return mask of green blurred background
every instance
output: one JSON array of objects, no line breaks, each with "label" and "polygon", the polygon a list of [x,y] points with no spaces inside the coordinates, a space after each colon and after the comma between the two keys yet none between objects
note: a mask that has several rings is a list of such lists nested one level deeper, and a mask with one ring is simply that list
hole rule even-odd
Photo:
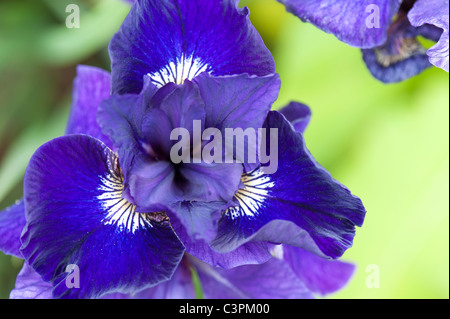
[{"label": "green blurred background", "polygon": [[[372,78],[362,61],[360,51],[346,45],[286,12],[283,6],[273,0],[242,0],[241,5],[250,7],[252,21],[273,53],[282,82],[281,92],[274,108],[279,108],[293,100],[309,104],[314,115],[305,135],[308,148],[319,162],[363,200],[368,212],[363,228],[358,228],[353,247],[347,251],[342,259],[356,263],[357,271],[346,288],[334,294],[329,298],[449,298],[449,74],[434,67],[414,78],[399,84],[385,85]],[[22,197],[22,179],[29,158],[42,143],[63,134],[70,106],[72,85],[76,64],[88,64],[110,70],[107,46],[111,37],[118,29],[129,9],[126,4],[117,0],[19,0],[0,0],[0,211]],[[23,261],[0,253],[0,298],[7,298]],[[80,6],[80,28],[68,29],[65,24],[67,5],[72,3]]]}]

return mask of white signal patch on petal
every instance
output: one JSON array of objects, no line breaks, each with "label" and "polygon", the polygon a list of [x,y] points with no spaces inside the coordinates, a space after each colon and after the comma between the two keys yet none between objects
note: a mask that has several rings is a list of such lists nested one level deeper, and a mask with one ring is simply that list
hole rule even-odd
[{"label": "white signal patch on petal", "polygon": [[167,65],[156,72],[146,74],[151,78],[151,82],[157,86],[157,87],[161,87],[168,83],[172,82],[178,84],[183,84],[185,80],[192,80],[196,76],[203,72],[208,71],[208,65],[204,63],[198,58],[194,58],[193,56],[187,57],[183,54],[181,58],[177,58],[175,62],[171,62]]},{"label": "white signal patch on petal", "polygon": [[122,196],[124,185],[123,187],[122,179],[113,175],[109,175],[108,177],[100,176],[100,186],[96,189],[102,193],[97,197],[102,207],[106,212],[106,216],[101,220],[104,225],[115,225],[120,232],[134,233],[141,228],[148,227],[153,227],[152,222],[159,219],[161,221],[165,218],[160,218],[161,213],[142,213],[136,212],[136,206],[129,202],[124,198]]},{"label": "white signal patch on petal", "polygon": [[254,218],[258,213],[261,207],[263,206],[266,199],[269,195],[270,190],[274,187],[274,182],[270,180],[270,175],[266,174],[260,169],[257,169],[249,173],[242,174],[241,181],[244,184],[244,188],[239,189],[234,196],[240,204],[237,206],[228,208],[225,214],[228,214],[233,219],[240,217]]}]

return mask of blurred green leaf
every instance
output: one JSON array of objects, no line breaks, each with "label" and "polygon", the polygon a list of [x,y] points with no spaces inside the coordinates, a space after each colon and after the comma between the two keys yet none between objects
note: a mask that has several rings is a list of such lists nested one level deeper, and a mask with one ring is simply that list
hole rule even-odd
[{"label": "blurred green leaf", "polygon": [[44,32],[36,43],[35,53],[38,59],[46,63],[54,65],[63,65],[82,60],[89,56],[93,53],[107,46],[113,34],[117,32],[120,26],[131,7],[123,1],[101,0],[92,8],[88,11],[82,11],[80,14],[80,28],[67,28],[65,22]]},{"label": "blurred green leaf", "polygon": [[25,129],[24,131],[16,140],[5,156],[0,167],[0,185],[3,185],[0,189],[0,203],[3,199],[13,187],[22,180],[29,160],[38,147],[53,138],[63,135],[68,115],[68,104],[66,101],[66,106],[61,108],[59,112],[54,114],[49,120],[37,122]]}]

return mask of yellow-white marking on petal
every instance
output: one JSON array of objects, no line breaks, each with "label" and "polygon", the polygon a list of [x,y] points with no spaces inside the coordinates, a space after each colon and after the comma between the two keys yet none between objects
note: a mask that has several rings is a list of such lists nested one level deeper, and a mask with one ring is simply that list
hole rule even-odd
[{"label": "yellow-white marking on petal", "polygon": [[120,231],[130,232],[134,234],[140,227],[153,227],[151,221],[152,214],[149,214],[136,212],[136,206],[129,202],[124,198],[122,196],[124,186],[121,179],[114,175],[110,175],[106,178],[102,176],[100,178],[101,183],[97,190],[102,191],[102,193],[96,197],[100,202],[103,208],[107,212],[106,216],[102,219],[103,224],[108,225],[115,225],[118,229]]},{"label": "yellow-white marking on petal", "polygon": [[161,87],[168,83],[172,82],[178,84],[183,84],[185,80],[192,80],[196,76],[201,73],[208,70],[208,65],[204,63],[198,58],[194,58],[193,56],[187,57],[183,54],[181,58],[177,58],[177,60],[171,62],[167,65],[156,72],[147,74],[151,79],[152,83],[156,85],[157,87]]},{"label": "yellow-white marking on petal", "polygon": [[260,168],[253,171],[242,175],[241,180],[245,187],[240,189],[236,192],[235,197],[239,203],[239,206],[231,207],[224,213],[227,214],[233,219],[240,217],[254,218],[258,213],[269,193],[270,189],[274,186],[274,182],[271,181],[269,175],[265,174]]}]

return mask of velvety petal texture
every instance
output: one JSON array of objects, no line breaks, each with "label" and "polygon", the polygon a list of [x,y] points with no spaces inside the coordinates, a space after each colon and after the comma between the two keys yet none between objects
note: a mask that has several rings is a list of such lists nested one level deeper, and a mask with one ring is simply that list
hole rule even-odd
[{"label": "velvety petal texture", "polygon": [[413,26],[418,27],[428,24],[436,27],[442,29],[442,35],[436,44],[426,51],[429,58],[430,63],[448,72],[449,72],[449,0],[417,0],[408,14],[408,18]]},{"label": "velvety petal texture", "polygon": [[153,0],[137,0],[117,34],[113,37],[109,47],[112,64],[112,92],[117,93],[139,93],[143,85],[143,77],[148,74],[154,84],[160,87],[169,82],[181,84],[184,80],[193,78],[203,72],[207,72],[213,75],[227,75],[247,73],[257,75],[263,75],[274,73],[275,69],[273,58],[249,20],[248,8],[238,9],[238,0],[192,0],[188,1],[170,0],[165,1]]},{"label": "velvety petal texture", "polygon": [[14,256],[19,258],[23,258],[20,252],[20,248],[21,244],[20,240],[20,236],[24,227],[26,222],[25,218],[25,214],[24,203],[22,199],[0,213],[0,249],[3,253]]},{"label": "velvety petal texture", "polygon": [[322,30],[335,36],[340,40],[352,46],[360,48],[371,48],[381,45],[386,42],[387,35],[392,19],[397,12],[400,6],[401,0],[357,0],[353,1],[343,0],[277,0],[286,6],[287,11],[291,12],[302,20],[313,24]]},{"label": "velvety petal texture", "polygon": [[288,244],[304,248],[324,257],[334,259],[339,257],[351,246],[355,233],[355,226],[362,226],[365,214],[365,210],[359,198],[351,194],[348,189],[332,178],[330,174],[317,163],[306,148],[302,135],[295,130],[280,113],[271,111],[268,116],[265,127],[278,129],[279,142],[278,149],[279,154],[277,171],[272,174],[265,174],[265,166],[242,176],[243,187],[235,195],[235,205],[227,209],[219,223],[218,237],[213,241],[214,248],[220,251],[229,251],[250,240],[257,240]]},{"label": "velvety petal texture", "polygon": [[[141,213],[122,196],[123,180],[116,155],[101,142],[86,135],[70,135],[55,139],[41,146],[32,157],[24,178],[24,197],[27,223],[22,236],[22,253],[31,267],[53,286],[53,298],[97,298],[112,292],[133,293],[161,282],[170,279],[183,255],[184,248],[171,228],[166,215],[162,212]],[[78,276],[79,283],[78,287],[70,285],[71,276]]]},{"label": "velvety petal texture", "polygon": [[312,298],[312,295],[307,288],[284,261],[273,258],[262,264],[258,265],[246,265],[226,270],[212,267],[191,256],[190,262],[195,268],[198,274],[204,297],[208,299],[305,299]]},{"label": "velvety petal texture", "polygon": [[111,87],[110,82],[111,78],[109,72],[96,67],[81,65],[77,65],[77,75],[73,83],[72,104],[66,128],[66,134],[87,134],[100,140],[112,149],[112,144],[107,136],[103,134],[97,122],[96,115],[100,102],[110,97],[110,93]]}]

